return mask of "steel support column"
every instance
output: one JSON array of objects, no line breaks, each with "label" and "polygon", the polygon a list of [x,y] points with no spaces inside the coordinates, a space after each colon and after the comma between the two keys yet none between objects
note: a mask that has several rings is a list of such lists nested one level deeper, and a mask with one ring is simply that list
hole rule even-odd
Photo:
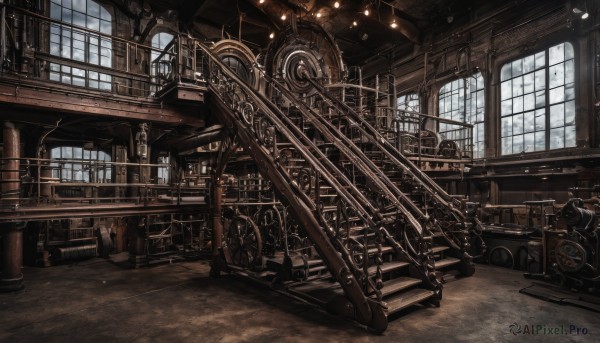
[{"label": "steel support column", "polygon": [[[4,163],[2,164],[1,193],[2,207],[18,208],[19,203],[19,194],[20,190],[19,173],[20,141],[20,133],[13,123],[9,122],[5,122],[3,128],[3,153]],[[3,247],[2,252],[2,264],[0,284],[0,291],[11,291],[23,289],[23,275],[21,270],[23,262],[23,233],[20,225],[13,223],[8,223],[0,227]]]}]

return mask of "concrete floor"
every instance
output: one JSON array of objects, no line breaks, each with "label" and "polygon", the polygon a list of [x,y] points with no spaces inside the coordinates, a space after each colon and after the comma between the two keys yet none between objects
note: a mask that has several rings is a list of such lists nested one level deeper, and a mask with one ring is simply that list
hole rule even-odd
[{"label": "concrete floor", "polygon": [[[384,335],[375,335],[357,325],[281,295],[230,276],[214,279],[208,277],[209,268],[207,262],[187,262],[134,270],[124,269],[101,259],[92,259],[75,264],[46,268],[26,268],[26,289],[20,293],[0,294],[0,342],[269,342],[273,341],[294,342],[492,342],[528,341],[535,342],[600,342],[600,314],[585,310],[546,302],[518,293],[518,289],[531,284],[519,272],[479,265],[474,277],[462,279],[446,285],[441,308],[427,307],[409,311],[392,321]],[[508,328],[513,322],[522,325],[542,325],[549,327],[575,325],[588,331],[587,335],[513,335]]]}]

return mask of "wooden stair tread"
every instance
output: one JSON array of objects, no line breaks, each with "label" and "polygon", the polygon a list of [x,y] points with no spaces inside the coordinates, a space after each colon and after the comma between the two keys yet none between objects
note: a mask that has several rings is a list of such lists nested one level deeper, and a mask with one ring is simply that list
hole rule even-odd
[{"label": "wooden stair tread", "polygon": [[[388,253],[393,251],[393,248],[389,246],[383,246],[381,250],[382,250],[382,254]],[[368,253],[369,255],[373,255],[377,253],[378,251],[379,250],[375,247],[368,249]]]},{"label": "wooden stair tread", "polygon": [[392,295],[398,292],[419,284],[423,281],[422,280],[409,277],[403,277],[398,277],[388,281],[384,282],[384,287],[381,289],[382,297],[386,297],[387,296]]},{"label": "wooden stair tread", "polygon": [[408,307],[414,305],[423,301],[433,296],[434,292],[429,290],[418,288],[414,288],[404,292],[400,293],[386,301],[388,308],[387,314],[390,315]]},{"label": "wooden stair tread", "polygon": [[460,263],[461,261],[460,259],[452,257],[447,257],[441,260],[435,261],[435,268],[438,269],[444,268],[456,264]]},{"label": "wooden stair tread", "polygon": [[448,246],[444,246],[440,245],[441,246],[436,246],[432,247],[432,250],[434,254],[442,251],[448,250],[449,248]]},{"label": "wooden stair tread", "polygon": [[[404,267],[409,265],[409,263],[408,262],[398,261],[393,261],[395,262],[390,262],[384,263],[381,267],[382,273],[388,273]],[[369,275],[373,275],[375,274],[377,270],[377,266],[375,265],[370,267],[369,266],[368,271]]]}]

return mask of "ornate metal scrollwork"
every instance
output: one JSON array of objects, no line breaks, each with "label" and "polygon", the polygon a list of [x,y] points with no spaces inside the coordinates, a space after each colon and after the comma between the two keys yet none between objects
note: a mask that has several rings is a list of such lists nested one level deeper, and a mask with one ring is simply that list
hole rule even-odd
[{"label": "ornate metal scrollwork", "polygon": [[302,191],[307,194],[310,194],[312,190],[312,186],[313,180],[312,173],[309,169],[305,168],[304,168],[299,171],[297,176],[296,179],[299,186]]}]

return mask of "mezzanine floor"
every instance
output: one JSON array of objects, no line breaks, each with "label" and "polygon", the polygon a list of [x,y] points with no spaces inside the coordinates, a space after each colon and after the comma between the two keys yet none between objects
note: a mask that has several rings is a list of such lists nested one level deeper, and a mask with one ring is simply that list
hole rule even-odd
[{"label": "mezzanine floor", "polygon": [[[374,335],[357,325],[233,276],[214,279],[208,277],[209,267],[207,262],[188,262],[162,265],[141,269],[124,269],[103,259],[92,259],[74,264],[51,267],[46,269],[27,267],[25,271],[27,288],[20,293],[0,294],[0,342],[272,342],[503,342],[512,341],[545,342],[549,341],[596,342],[600,341],[600,314],[587,310],[545,302],[519,293],[519,289],[532,284],[518,272],[478,264],[475,276],[446,284],[441,308],[418,308],[404,313],[390,323],[388,330],[382,336]],[[574,325],[588,330],[588,335],[513,335],[508,328],[513,323],[524,325],[543,325],[549,327]]]}]

